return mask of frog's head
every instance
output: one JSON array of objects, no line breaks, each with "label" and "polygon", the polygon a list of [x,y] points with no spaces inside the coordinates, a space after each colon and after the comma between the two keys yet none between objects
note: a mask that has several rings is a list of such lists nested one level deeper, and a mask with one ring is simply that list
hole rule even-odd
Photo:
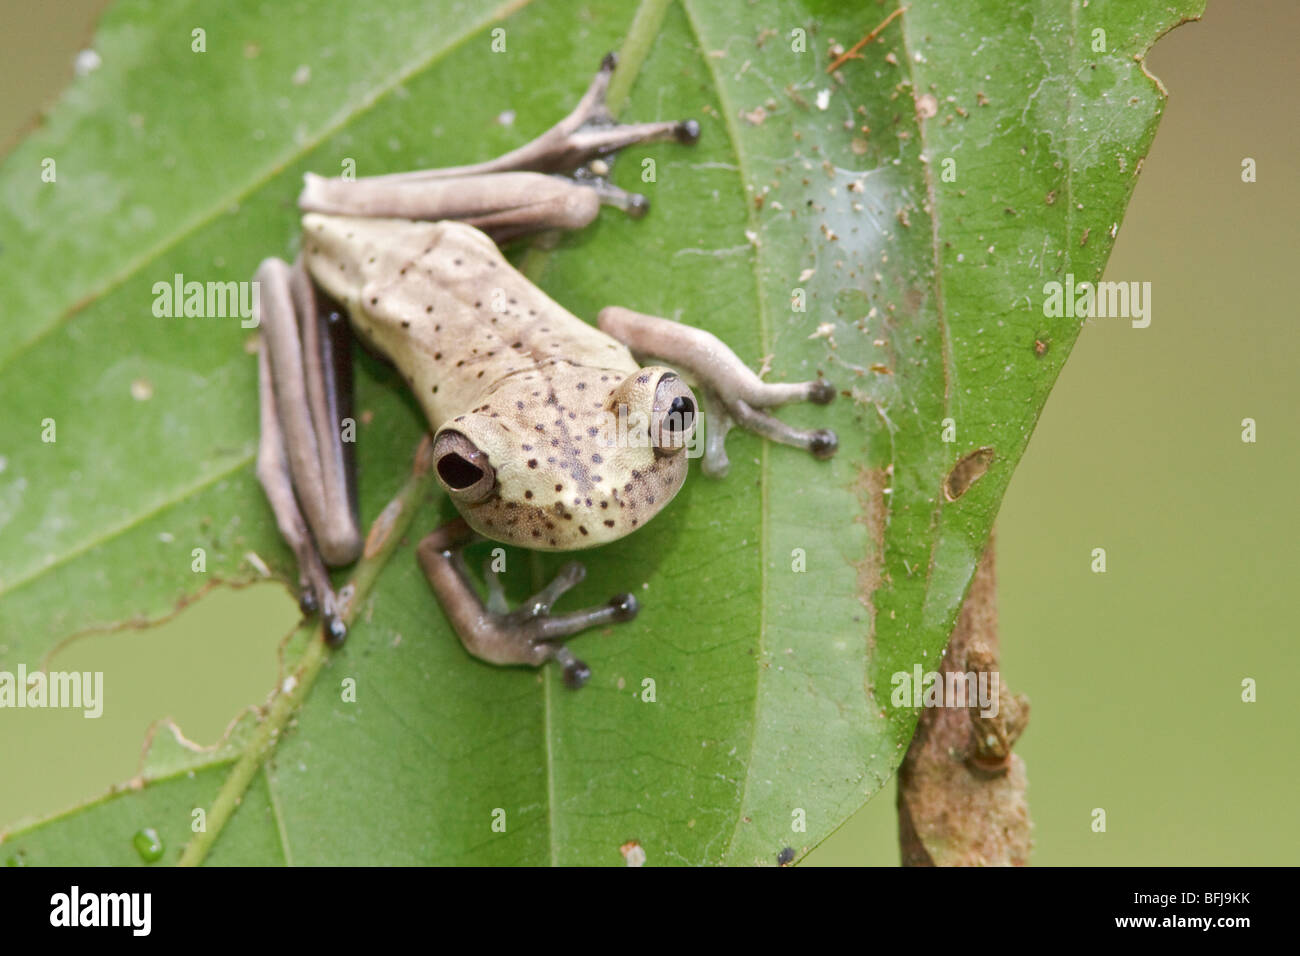
[{"label": "frog's head", "polygon": [[632,372],[576,366],[557,360],[546,366],[507,377],[471,412],[447,422],[436,433],[433,452],[436,477],[472,528],[491,539],[539,550],[572,550],[608,543],[644,525],[674,497],[687,474],[687,450],[698,419],[698,406],[690,389],[672,369],[654,366]]}]

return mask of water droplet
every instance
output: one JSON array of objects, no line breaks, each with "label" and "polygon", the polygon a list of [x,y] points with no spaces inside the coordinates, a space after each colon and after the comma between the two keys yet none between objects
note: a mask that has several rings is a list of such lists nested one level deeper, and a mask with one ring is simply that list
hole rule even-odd
[{"label": "water droplet", "polygon": [[100,55],[92,49],[86,49],[79,52],[74,59],[74,74],[79,77],[85,76],[97,69],[103,63]]},{"label": "water droplet", "polygon": [[132,842],[141,859],[148,863],[158,862],[163,856],[165,847],[156,830],[152,828],[143,828],[134,834]]}]

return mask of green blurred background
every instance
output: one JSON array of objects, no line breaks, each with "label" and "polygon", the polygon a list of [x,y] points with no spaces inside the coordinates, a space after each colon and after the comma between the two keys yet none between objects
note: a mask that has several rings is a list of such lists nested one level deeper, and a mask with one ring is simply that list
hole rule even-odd
[{"label": "green blurred background", "polygon": [[[1300,204],[1294,169],[1300,138],[1294,119],[1294,43],[1300,16],[1295,0],[1213,1],[1203,21],[1182,27],[1158,42],[1147,63],[1172,94],[1104,278],[1152,282],[1152,324],[1141,331],[1115,320],[1092,323],[1079,339],[1009,490],[999,519],[997,551],[1004,679],[1033,700],[1031,723],[1017,750],[1027,760],[1038,864],[1293,864],[1300,860],[1300,825],[1292,809],[1300,747],[1294,689],[1300,682],[1300,652],[1285,614],[1295,586],[1297,514],[1288,479],[1300,470],[1294,306],[1282,285],[1296,251]],[[61,669],[115,670],[113,706],[96,722],[69,711],[10,711],[0,743],[0,827],[82,801],[134,775],[146,728],[169,714],[195,742],[213,743],[237,711],[266,699],[276,676],[271,648],[298,618],[292,599],[277,585],[259,585],[236,591],[218,589],[163,625],[70,644],[55,655]],[[28,4],[6,0],[0,48],[0,150],[6,153],[66,85],[105,0]],[[897,864],[896,821],[891,787],[809,857],[811,864]],[[1258,703],[1241,703],[1242,679],[1258,681]],[[1106,548],[1108,573],[1091,573],[1091,551]],[[1258,443],[1241,442],[1241,421],[1258,422]],[[1091,832],[1091,811],[1106,809],[1107,833]],[[1257,161],[1258,182],[1240,181],[1245,157]]]}]

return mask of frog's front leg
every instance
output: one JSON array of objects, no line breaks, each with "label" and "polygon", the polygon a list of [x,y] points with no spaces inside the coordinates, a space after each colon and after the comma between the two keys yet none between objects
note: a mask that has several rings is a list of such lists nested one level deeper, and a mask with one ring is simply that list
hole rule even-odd
[{"label": "frog's front leg", "polygon": [[477,537],[463,519],[457,519],[429,534],[418,546],[419,561],[452,626],[471,655],[493,664],[539,666],[552,658],[562,664],[565,683],[572,688],[582,687],[590,676],[590,669],[562,643],[562,638],[604,624],[628,621],[636,616],[639,606],[631,594],[616,595],[605,605],[562,614],[550,613],[556,600],[586,577],[583,565],[570,561],[548,585],[513,611],[504,610],[504,597],[494,576],[488,575],[490,597],[486,606],[471,585],[461,550]]},{"label": "frog's front leg", "polygon": [[726,474],[729,466],[724,441],[733,424],[777,442],[801,448],[821,459],[831,458],[839,446],[836,434],[828,429],[800,430],[760,410],[801,400],[826,405],[834,399],[836,389],[823,378],[801,383],[765,383],[745,365],[727,345],[710,333],[692,326],[619,307],[604,308],[598,317],[599,328],[628,346],[635,354],[661,359],[686,371],[700,387],[705,406],[705,450],[702,465],[705,472],[717,478]]},{"label": "frog's front leg", "polygon": [[615,122],[604,100],[617,59],[610,53],[575,110],[531,142],[494,159],[478,164],[392,174],[349,180],[308,175],[298,204],[303,211],[337,215],[424,220],[458,219],[474,226],[499,242],[526,233],[555,228],[578,229],[595,219],[601,203],[616,205],[633,216],[643,215],[649,203],[644,196],[626,192],[608,183],[597,160],[635,143],[671,140],[692,145],[699,137],[699,124],[695,120],[626,124]]}]

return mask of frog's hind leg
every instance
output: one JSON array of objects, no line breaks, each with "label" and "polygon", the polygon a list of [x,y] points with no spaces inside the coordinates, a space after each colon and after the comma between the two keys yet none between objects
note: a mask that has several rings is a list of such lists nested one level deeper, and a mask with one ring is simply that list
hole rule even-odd
[{"label": "frog's hind leg", "polygon": [[684,370],[700,385],[706,405],[704,412],[706,435],[703,469],[715,478],[725,475],[729,466],[725,450],[725,437],[734,424],[777,442],[801,448],[821,459],[831,458],[838,446],[837,436],[829,429],[801,430],[786,424],[760,409],[801,401],[827,405],[836,396],[834,387],[822,378],[800,383],[765,383],[745,365],[727,345],[710,333],[692,326],[619,307],[607,307],[598,315],[598,326],[639,355],[656,357]]},{"label": "frog's hind leg", "polygon": [[556,600],[586,577],[584,567],[575,561],[565,565],[552,581],[513,611],[504,611],[504,597],[494,577],[488,575],[489,599],[485,606],[471,584],[461,550],[476,537],[463,519],[457,519],[429,534],[417,548],[421,565],[450,622],[470,655],[493,664],[539,666],[552,658],[562,665],[566,686],[579,688],[590,678],[590,669],[561,642],[563,638],[594,627],[634,619],[639,608],[631,594],[616,595],[605,605],[562,614],[550,613]]},{"label": "frog's hind leg", "polygon": [[699,126],[694,120],[630,124],[616,123],[606,106],[605,97],[616,60],[610,53],[574,111],[531,142],[485,163],[350,179],[307,174],[298,205],[303,211],[345,216],[432,220],[457,219],[477,227],[499,242],[524,234],[550,229],[579,229],[594,220],[601,204],[616,206],[635,218],[643,216],[649,205],[645,195],[625,191],[607,182],[608,169],[602,159],[631,144],[668,140],[689,144],[698,140]]},{"label": "frog's hind leg", "polygon": [[283,536],[298,558],[302,606],[305,611],[321,610],[330,643],[341,643],[346,633],[325,566],[349,564],[360,555],[362,540],[357,511],[355,472],[351,442],[343,442],[343,430],[351,419],[350,337],[344,321],[320,299],[300,261],[291,268],[280,259],[266,259],[257,270],[258,315],[262,338],[259,365],[261,428],[257,471]]}]

